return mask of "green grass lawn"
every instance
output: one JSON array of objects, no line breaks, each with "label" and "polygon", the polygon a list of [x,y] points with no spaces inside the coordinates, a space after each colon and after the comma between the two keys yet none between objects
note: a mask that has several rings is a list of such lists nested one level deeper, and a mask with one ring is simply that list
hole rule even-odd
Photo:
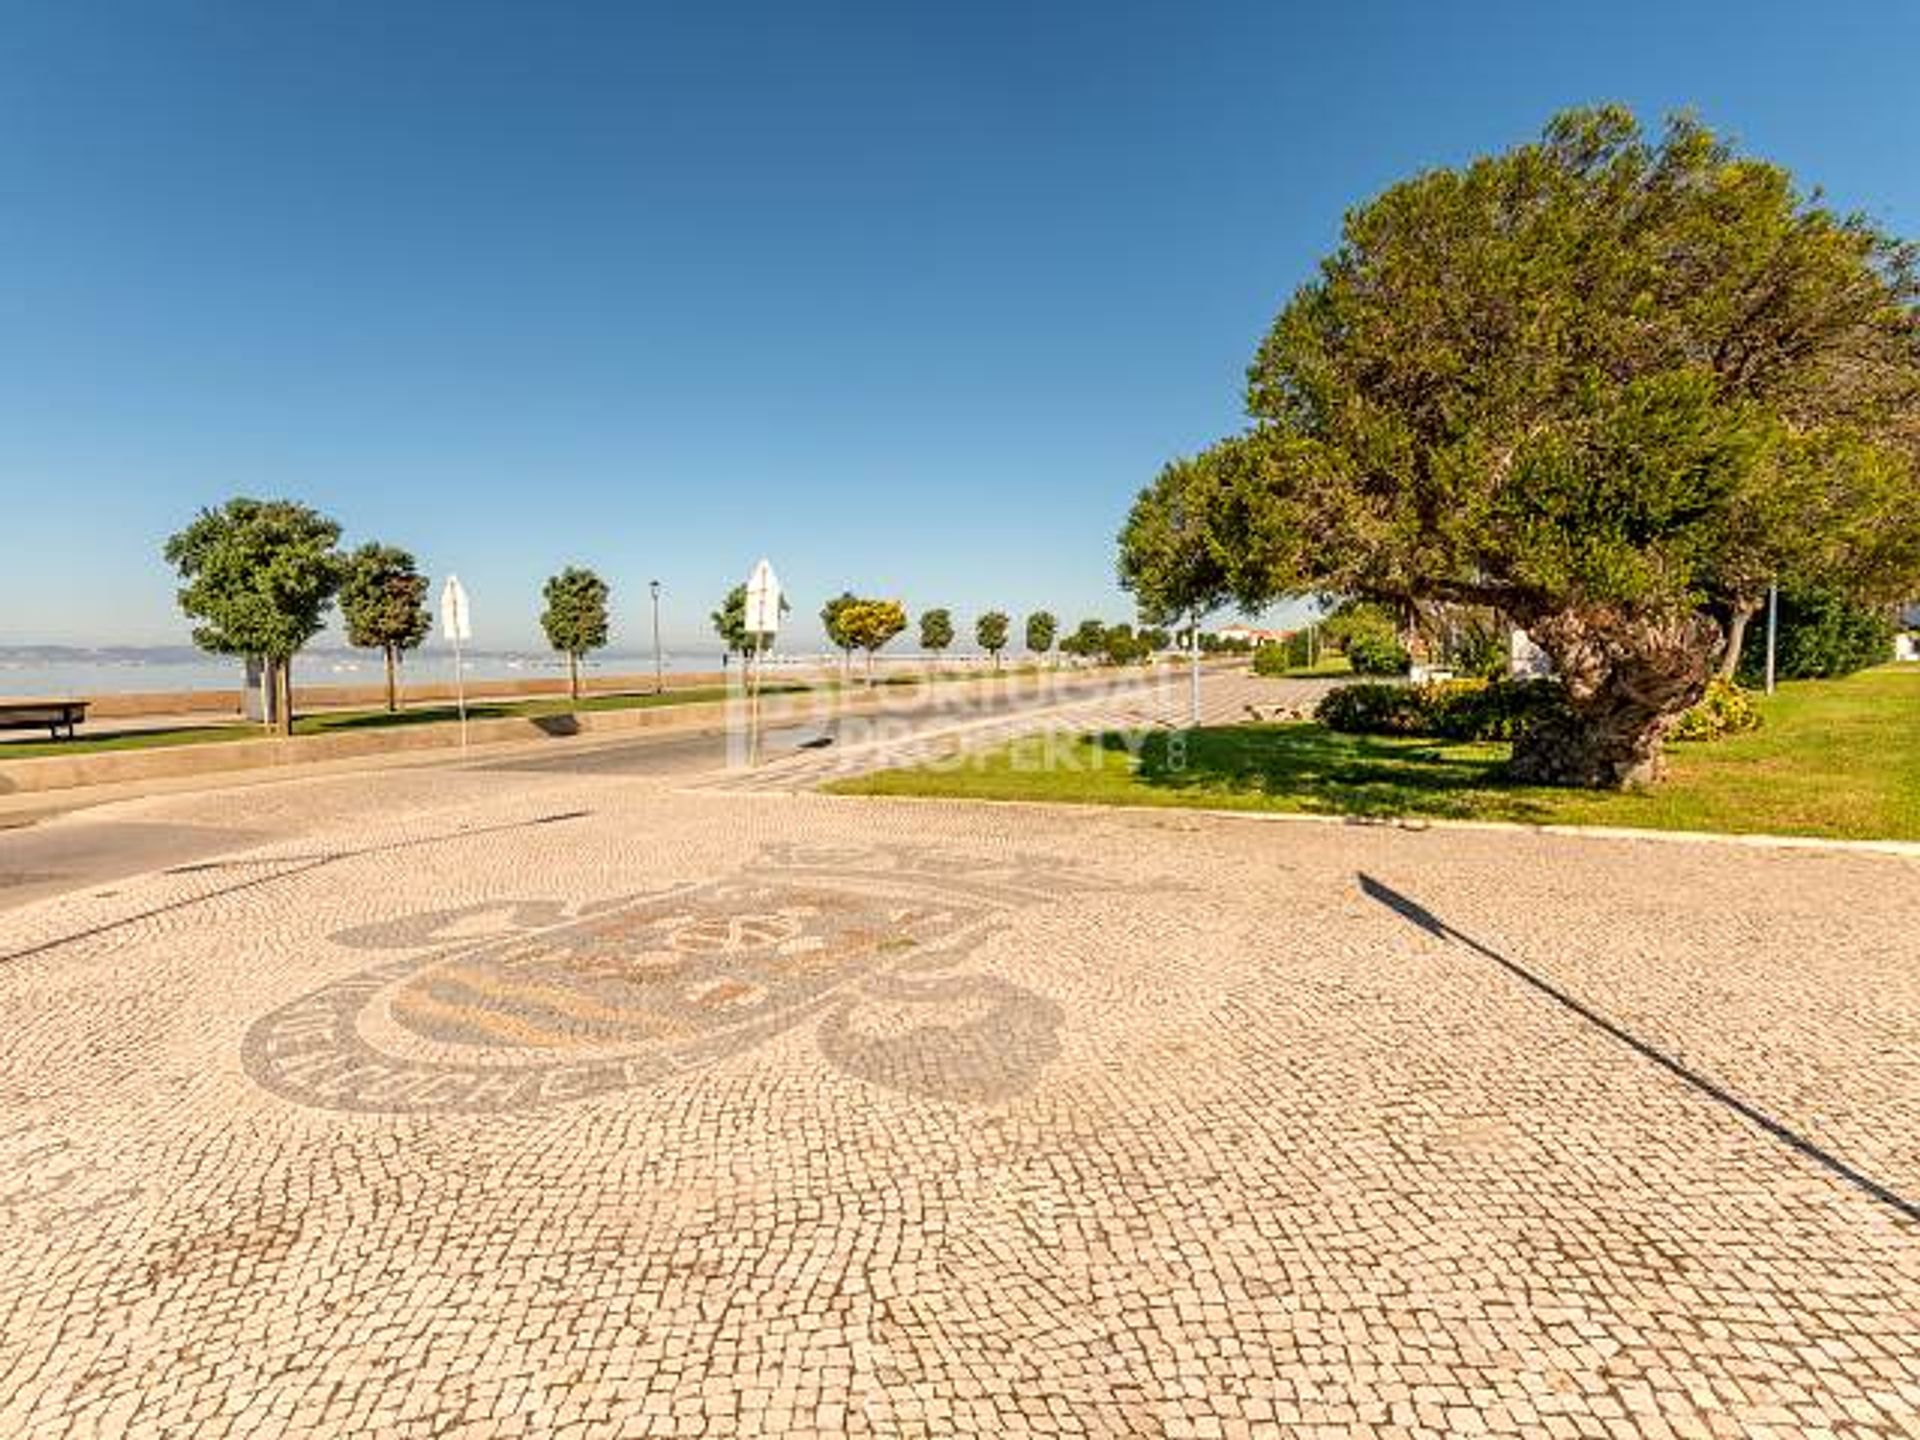
[{"label": "green grass lawn", "polygon": [[1290,811],[1369,817],[1431,817],[1712,831],[1920,840],[1920,666],[1878,668],[1840,681],[1790,683],[1759,702],[1767,723],[1752,735],[1670,747],[1671,775],[1660,787],[1636,793],[1597,793],[1511,785],[1501,777],[1508,746],[1340,735],[1313,724],[1257,725],[1147,734],[1135,755],[1118,736],[1024,741],[959,761],[848,779],[830,787],[842,793]]},{"label": "green grass lawn", "polygon": [[1339,654],[1324,655],[1312,666],[1291,667],[1284,671],[1282,678],[1321,678],[1350,675],[1354,673],[1347,657]]}]

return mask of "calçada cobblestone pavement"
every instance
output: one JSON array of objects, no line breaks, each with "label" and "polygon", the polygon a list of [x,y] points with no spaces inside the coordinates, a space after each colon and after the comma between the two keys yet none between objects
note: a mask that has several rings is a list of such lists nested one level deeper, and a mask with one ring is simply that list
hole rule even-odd
[{"label": "cal\u00e7ada cobblestone pavement", "polygon": [[1568,838],[693,791],[679,778],[474,767],[395,771],[143,801],[56,824],[214,826],[246,833],[237,850],[0,913],[0,1435],[1818,1435],[1920,1435],[1920,872],[1899,858]]}]

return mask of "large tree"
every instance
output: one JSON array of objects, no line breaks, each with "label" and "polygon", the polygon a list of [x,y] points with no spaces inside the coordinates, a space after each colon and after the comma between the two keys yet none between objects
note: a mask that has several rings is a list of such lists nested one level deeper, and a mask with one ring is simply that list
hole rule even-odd
[{"label": "large tree", "polygon": [[547,580],[542,588],[545,605],[539,620],[551,647],[567,656],[569,671],[569,694],[576,703],[580,697],[578,661],[582,655],[605,646],[609,638],[609,585],[589,568],[569,566]]},{"label": "large tree", "polygon": [[[1249,370],[1250,431],[1203,454],[1215,552],[1235,599],[1249,606],[1308,592],[1371,598],[1413,610],[1439,603],[1493,607],[1524,628],[1553,661],[1567,705],[1517,740],[1512,770],[1523,779],[1601,787],[1656,778],[1665,732],[1702,691],[1733,630],[1775,578],[1829,586],[1860,600],[1891,597],[1920,583],[1920,297],[1915,249],[1800,192],[1781,168],[1739,155],[1691,118],[1676,119],[1652,142],[1626,111],[1610,107],[1559,116],[1537,144],[1405,181],[1347,216],[1342,244],[1277,318]],[[1151,557],[1123,549],[1122,576],[1153,574]]]},{"label": "large tree", "polygon": [[922,649],[934,655],[936,662],[940,656],[953,642],[955,633],[950,610],[943,608],[934,608],[922,612],[920,618],[920,642]]},{"label": "large tree", "polygon": [[397,668],[401,654],[422,644],[430,632],[432,621],[426,602],[428,581],[418,570],[415,558],[405,549],[370,542],[353,551],[346,559],[339,599],[349,645],[381,650],[385,665],[386,707],[389,712],[397,711]]},{"label": "large tree", "polygon": [[213,653],[258,658],[267,666],[280,733],[291,735],[293,718],[291,659],[321,629],[342,579],[342,561],[336,548],[342,528],[336,522],[298,502],[237,497],[217,509],[206,509],[165,543],[164,554],[183,582],[177,594],[182,611],[197,622],[192,633],[195,644]]},{"label": "large tree", "polygon": [[1143,621],[1154,625],[1181,619],[1197,625],[1200,616],[1226,603],[1234,594],[1228,559],[1237,540],[1233,533],[1216,533],[1215,527],[1236,519],[1226,487],[1231,477],[1227,466],[1204,459],[1175,459],[1136,498],[1120,536],[1120,583],[1136,595]]},{"label": "large tree", "polygon": [[900,602],[889,600],[859,599],[840,610],[839,621],[842,632],[852,647],[864,651],[866,655],[866,683],[870,688],[873,682],[873,661],[876,653],[908,627],[908,615]]}]

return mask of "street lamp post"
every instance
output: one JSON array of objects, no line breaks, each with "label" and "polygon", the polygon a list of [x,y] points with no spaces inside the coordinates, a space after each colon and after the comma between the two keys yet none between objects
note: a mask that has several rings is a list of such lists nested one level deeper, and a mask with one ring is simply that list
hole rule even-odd
[{"label": "street lamp post", "polygon": [[1776,670],[1778,615],[1778,593],[1777,584],[1769,584],[1767,601],[1767,621],[1765,667],[1765,693],[1772,695],[1776,688]]},{"label": "street lamp post", "polygon": [[663,677],[659,622],[659,601],[661,590],[661,582],[656,578],[649,582],[652,604],[652,625],[655,671],[655,694],[663,693]]}]

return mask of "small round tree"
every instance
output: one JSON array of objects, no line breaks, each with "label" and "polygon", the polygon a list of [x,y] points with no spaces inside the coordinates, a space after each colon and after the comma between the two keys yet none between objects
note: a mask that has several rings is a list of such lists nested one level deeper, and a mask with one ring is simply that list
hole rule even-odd
[{"label": "small round tree", "polygon": [[[721,606],[710,615],[716,634],[723,640],[723,668],[735,653],[745,658],[752,655],[760,647],[761,637],[749,633],[746,628],[747,585],[743,582],[730,589]],[[778,605],[782,615],[789,613],[792,608],[783,594]]]},{"label": "small round tree", "polygon": [[424,643],[433,625],[426,601],[429,581],[419,573],[414,557],[405,549],[369,542],[347,556],[339,599],[349,645],[383,652],[387,710],[392,713],[398,709],[397,670],[401,654]]},{"label": "small round tree", "polygon": [[1025,622],[1025,643],[1027,650],[1037,656],[1043,656],[1053,648],[1058,632],[1057,618],[1049,611],[1041,610],[1028,615]]},{"label": "small round tree", "polygon": [[997,611],[989,611],[979,617],[976,623],[976,640],[980,647],[992,656],[995,670],[1000,669],[1000,657],[1008,642],[1011,622],[1007,614]]},{"label": "small round tree", "polygon": [[940,656],[953,642],[955,634],[950,611],[944,608],[937,608],[922,612],[920,619],[920,643],[922,649],[934,655],[937,661]]},{"label": "small round tree", "polygon": [[904,607],[897,601],[860,599],[842,608],[839,617],[840,629],[852,646],[866,653],[866,683],[870,688],[873,682],[873,664],[875,654],[908,627],[908,617]]},{"label": "small round tree", "polygon": [[567,656],[569,671],[569,694],[575,702],[580,698],[579,658],[608,644],[610,586],[590,569],[570,566],[546,580],[543,590],[545,606],[539,620],[550,645]]},{"label": "small round tree", "polygon": [[1104,622],[1096,618],[1083,619],[1076,629],[1059,642],[1062,652],[1080,659],[1095,659],[1104,655],[1108,628]]}]

